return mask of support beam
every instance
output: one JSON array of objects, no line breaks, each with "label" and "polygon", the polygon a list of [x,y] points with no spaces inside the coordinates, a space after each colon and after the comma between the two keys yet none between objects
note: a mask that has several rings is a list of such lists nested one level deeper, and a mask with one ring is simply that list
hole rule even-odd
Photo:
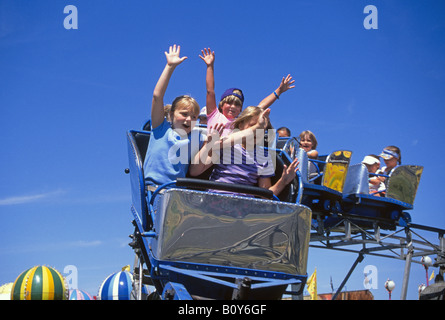
[{"label": "support beam", "polygon": [[359,263],[364,260],[364,256],[362,252],[360,252],[359,255],[352,266],[348,273],[335,294],[332,298],[332,300],[335,300],[341,291],[348,280],[350,276],[358,264]]},{"label": "support beam", "polygon": [[410,271],[411,264],[414,248],[413,250],[412,237],[411,232],[409,228],[405,228],[407,242],[408,246],[408,250],[407,254],[405,258],[405,264],[404,275],[402,284],[401,295],[401,300],[406,300]]}]

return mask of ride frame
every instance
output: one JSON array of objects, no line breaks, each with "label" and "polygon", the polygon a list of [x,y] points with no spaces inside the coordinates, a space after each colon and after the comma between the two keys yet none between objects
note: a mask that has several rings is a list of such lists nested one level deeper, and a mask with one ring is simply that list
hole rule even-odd
[{"label": "ride frame", "polygon": [[[299,173],[300,189],[296,202],[305,204],[311,208],[313,221],[309,248],[318,248],[359,254],[331,300],[335,300],[345,285],[357,265],[363,261],[365,255],[369,255],[394,259],[405,260],[405,265],[401,293],[401,301],[406,299],[411,266],[412,262],[422,264],[417,258],[429,255],[437,255],[433,267],[440,267],[440,272],[442,276],[445,269],[445,250],[444,229],[412,223],[410,215],[402,210],[412,210],[415,195],[423,168],[418,166],[405,166],[400,169],[393,183],[389,198],[369,196],[368,183],[368,173],[366,167],[361,164],[350,166],[348,161],[344,161],[345,174],[339,188],[340,194],[329,188],[323,190],[322,186],[315,187],[309,183],[323,175],[319,166],[325,166],[328,161],[308,160],[306,153],[299,148],[299,141],[294,138],[278,139],[278,147],[277,152],[281,152],[288,163],[297,156],[300,160]],[[311,175],[307,172],[308,164],[314,166],[319,175],[309,179]],[[304,201],[305,188],[307,193],[316,195],[309,198],[309,201]],[[439,244],[435,244],[430,240],[432,236],[436,236]],[[329,156],[320,156],[324,159],[329,159]],[[419,233],[427,233],[428,237]],[[414,188],[406,186],[412,184]],[[330,198],[329,202],[324,199]],[[318,202],[316,206],[312,205]]]},{"label": "ride frame", "polygon": [[[334,206],[327,206],[328,210],[323,212],[312,210],[313,222],[309,248],[318,248],[359,254],[332,299],[335,300],[358,264],[363,261],[365,255],[370,255],[387,258],[405,260],[405,264],[401,294],[401,301],[406,299],[411,266],[412,262],[422,264],[416,258],[428,255],[437,255],[433,266],[441,268],[441,274],[445,265],[445,243],[444,236],[445,230],[437,228],[411,223],[410,219],[387,219],[379,217],[370,217],[353,214],[353,215],[343,212]],[[141,283],[152,284],[148,275],[142,268],[144,261],[149,261],[149,257],[134,246],[136,254],[135,263],[135,286],[139,288],[137,296],[141,297]],[[181,297],[181,292],[187,292],[181,288],[181,284],[175,283],[172,288],[167,288],[166,293],[171,292]],[[420,231],[436,235],[440,244],[435,244],[420,234]],[[245,283],[239,283],[236,292],[239,299],[244,293]],[[133,235],[135,242],[142,241],[144,237],[151,235],[137,233]],[[335,217],[335,223],[325,225],[326,217]],[[302,194],[298,194],[296,203],[301,203]],[[293,296],[301,299],[301,289],[298,295]],[[287,155],[294,153],[287,148]],[[286,150],[286,146],[277,151]],[[184,299],[191,298],[185,295]]]},{"label": "ride frame", "polygon": [[[335,300],[345,285],[354,270],[359,263],[363,261],[365,255],[369,255],[386,258],[405,260],[405,264],[400,299],[406,301],[411,265],[413,263],[422,264],[419,258],[429,255],[437,255],[436,260],[433,266],[438,267],[445,268],[445,248],[444,229],[409,223],[404,226],[396,226],[393,232],[383,232],[376,219],[339,214],[340,219],[337,224],[331,227],[324,227],[319,214],[313,212],[313,216],[319,221],[319,225],[313,228],[310,237],[310,248],[318,248],[358,254],[357,258],[352,265],[341,284],[337,289],[331,300]],[[375,227],[371,230],[366,230],[357,224],[357,220],[369,222]],[[430,235],[435,235],[440,243],[436,244],[432,243],[425,235],[421,235],[419,231],[426,232]]]}]

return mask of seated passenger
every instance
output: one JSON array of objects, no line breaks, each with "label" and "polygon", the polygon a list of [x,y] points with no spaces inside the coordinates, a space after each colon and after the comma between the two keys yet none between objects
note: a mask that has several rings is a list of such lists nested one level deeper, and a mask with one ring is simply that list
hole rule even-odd
[{"label": "seated passenger", "polygon": [[[214,164],[213,172],[210,177],[210,180],[221,182],[257,186],[271,190],[276,196],[295,178],[298,162],[296,158],[289,166],[285,166],[281,177],[273,186],[271,183],[271,178],[275,173],[275,169],[271,155],[263,148],[264,134],[264,128],[268,128],[270,108],[264,111],[260,108],[251,106],[246,108],[233,123],[233,127],[234,131],[228,136],[213,144],[206,143],[197,156],[208,158],[201,162],[201,167],[197,166],[190,167],[190,176],[197,176]],[[209,138],[214,139],[214,130],[210,127]],[[213,151],[218,151],[219,156],[213,155]]]},{"label": "seated passenger", "polygon": [[207,118],[206,107],[203,107],[200,112],[199,117],[198,115],[199,124],[202,125],[207,125]]},{"label": "seated passenger", "polygon": [[301,133],[299,137],[300,139],[300,147],[305,150],[307,154],[309,159],[317,159],[318,157],[318,151],[316,150],[318,142],[315,136],[311,131],[307,130],[306,130]]},{"label": "seated passenger", "polygon": [[[244,102],[244,95],[241,89],[235,88],[229,88],[223,93],[217,106],[216,102],[214,70],[215,52],[208,48],[204,48],[199,56],[206,64],[206,108],[208,125],[213,127],[217,124],[222,123],[226,126],[222,135],[223,137],[231,133],[233,121],[240,115]],[[295,82],[289,74],[288,76],[282,78],[280,85],[270,94],[261,101],[258,106],[263,110],[265,110],[278,100],[280,95],[290,89],[296,86],[292,84]]]},{"label": "seated passenger", "polygon": [[185,95],[177,97],[173,102],[169,114],[170,118],[170,122],[166,119],[163,99],[171,76],[176,67],[184,61],[186,57],[179,58],[180,50],[180,46],[170,46],[169,52],[165,54],[167,63],[155,87],[153,94],[151,114],[151,122],[152,132],[146,154],[144,165],[145,185],[155,187],[175,180],[179,177],[185,177],[189,167],[191,157],[199,151],[199,143],[191,143],[192,140],[201,141],[200,133],[197,131],[192,131],[200,111],[200,107],[194,98]]},{"label": "seated passenger", "polygon": [[387,175],[391,175],[391,174],[396,167],[401,164],[401,151],[398,147],[394,146],[389,146],[385,148],[384,148],[381,154],[380,153],[380,157],[384,159],[385,165],[381,170],[380,172],[383,174]]},{"label": "seated passenger", "polygon": [[379,177],[371,174],[376,174],[380,167],[380,163],[379,158],[377,155],[370,154],[372,155],[369,155],[365,156],[361,163],[365,165],[366,166],[369,173],[370,173],[369,178],[369,193],[376,196],[380,196],[380,192],[384,190],[385,188],[382,177]]},{"label": "seated passenger", "polygon": [[277,129],[278,138],[279,137],[291,137],[291,132],[289,128],[285,127],[281,127]]},{"label": "seated passenger", "polygon": [[[389,147],[385,147],[379,157],[383,158],[384,162],[385,162],[385,166],[380,169],[376,172],[376,174],[380,174],[388,176],[390,176],[395,168],[399,165],[401,164],[401,152],[399,148],[395,146],[387,146]],[[386,188],[386,177],[380,176],[379,179],[385,186]],[[384,195],[384,192],[381,192],[382,195]]]}]

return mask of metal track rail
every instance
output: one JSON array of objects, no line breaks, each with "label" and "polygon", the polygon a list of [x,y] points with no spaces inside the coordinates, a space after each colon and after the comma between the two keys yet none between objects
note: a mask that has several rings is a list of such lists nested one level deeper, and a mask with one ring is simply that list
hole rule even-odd
[{"label": "metal track rail", "polygon": [[[310,248],[319,248],[359,254],[358,258],[354,263],[343,282],[334,298],[335,298],[342,288],[358,263],[362,261],[365,255],[369,255],[394,259],[405,260],[405,267],[402,287],[401,300],[405,300],[407,291],[411,263],[415,263],[422,264],[421,257],[426,256],[433,256],[433,267],[440,267],[440,272],[443,273],[445,269],[445,238],[444,240],[445,229],[409,223],[405,226],[394,225],[392,230],[382,230],[380,224],[388,221],[379,221],[374,218],[370,218],[348,215],[338,215],[338,222],[333,226],[325,227],[323,223],[324,216],[313,212],[314,222],[310,238]],[[370,222],[374,228],[364,228],[360,226],[360,222]]]}]

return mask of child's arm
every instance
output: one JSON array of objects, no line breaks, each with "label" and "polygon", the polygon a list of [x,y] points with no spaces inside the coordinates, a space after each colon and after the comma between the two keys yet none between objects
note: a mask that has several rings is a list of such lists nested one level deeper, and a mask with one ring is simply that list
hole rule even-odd
[{"label": "child's arm", "polygon": [[174,70],[178,65],[188,58],[186,57],[179,58],[180,50],[180,46],[173,45],[169,47],[169,53],[165,52],[167,63],[157,83],[153,92],[152,104],[151,115],[151,120],[152,128],[158,127],[164,120],[164,104],[163,100],[169,81]]},{"label": "child's arm", "polygon": [[369,179],[369,183],[371,183],[373,185],[380,185],[381,181],[379,178],[380,177],[370,177]]},{"label": "child's arm", "polygon": [[243,140],[250,141],[254,141],[250,139],[256,138],[258,140],[264,139],[264,129],[268,127],[269,121],[270,109],[265,109],[261,114],[257,123],[253,126],[243,130],[239,130],[235,129],[232,133],[225,137],[221,138],[221,148],[228,148],[236,144],[240,144]]},{"label": "child's arm", "polygon": [[286,186],[295,178],[296,174],[296,170],[298,170],[298,166],[299,162],[297,158],[288,166],[284,166],[282,175],[278,181],[273,185],[271,185],[271,179],[266,177],[259,178],[258,183],[259,187],[265,188],[271,190],[277,197],[281,193]]},{"label": "child's arm", "polygon": [[220,155],[212,153],[215,151],[219,150],[221,146],[219,142],[222,133],[224,129],[224,124],[216,124],[214,128],[209,126],[207,138],[203,145],[199,151],[195,156],[189,168],[189,174],[192,176],[198,176],[212,166]]},{"label": "child's arm", "polygon": [[263,129],[267,127],[269,120],[270,109],[263,111],[259,118],[258,123],[251,127],[244,130],[236,131],[223,138],[220,138],[224,128],[224,124],[216,124],[214,128],[210,127],[206,143],[203,146],[195,156],[189,168],[189,172],[191,176],[197,176],[209,168],[213,164],[216,157],[212,152],[215,151],[220,151],[227,148],[230,148],[238,143],[242,143],[243,140],[252,141],[255,135],[257,139],[263,139],[260,135],[264,130],[257,131],[257,129]]},{"label": "child's arm", "polygon": [[202,56],[200,54],[199,57],[207,64],[206,77],[206,107],[207,115],[209,115],[217,108],[216,101],[215,93],[214,72],[214,67],[215,53],[211,52],[210,48],[206,48],[208,49],[201,50]]},{"label": "child's arm", "polygon": [[311,150],[308,152],[307,153],[308,158],[313,159],[317,159],[318,157],[318,151],[314,149],[312,150]]},{"label": "child's arm", "polygon": [[287,91],[287,90],[295,87],[296,86],[292,84],[295,82],[289,74],[285,77],[283,77],[279,86],[277,89],[261,101],[258,105],[258,107],[262,108],[263,110],[266,109],[272,105],[278,98],[281,94]]}]

